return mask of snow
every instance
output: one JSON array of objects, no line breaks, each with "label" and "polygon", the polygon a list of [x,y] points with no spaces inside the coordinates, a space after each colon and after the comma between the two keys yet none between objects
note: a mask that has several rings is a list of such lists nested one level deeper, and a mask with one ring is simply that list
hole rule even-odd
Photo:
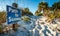
[{"label": "snow", "polygon": [[[20,20],[19,24],[25,28],[26,28],[26,31],[27,29],[30,33],[30,36],[56,36],[57,33],[56,28],[58,25],[57,24],[47,23],[45,20],[48,18],[44,17],[35,18],[37,17],[33,18],[32,17],[30,22],[32,23],[27,23],[29,24],[22,22],[24,24],[20,24],[21,22]],[[44,22],[44,24],[41,24],[41,22]],[[54,31],[53,32],[53,30],[54,30]]]},{"label": "snow", "polygon": [[[32,19],[28,22],[29,23],[22,21],[24,20],[20,20],[18,23],[20,26],[16,32],[10,31],[10,35],[13,36],[13,35],[16,36],[60,36],[60,33],[58,33],[56,28],[58,27],[59,30],[59,28],[58,24],[47,23],[45,20],[48,18],[44,17],[31,16],[30,18]],[[41,25],[41,22],[45,22],[43,23]],[[13,33],[12,34],[12,32],[13,32]]]}]

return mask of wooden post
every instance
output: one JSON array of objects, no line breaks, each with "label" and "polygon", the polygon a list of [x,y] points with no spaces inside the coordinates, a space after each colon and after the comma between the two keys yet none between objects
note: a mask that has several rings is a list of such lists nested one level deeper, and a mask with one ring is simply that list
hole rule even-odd
[{"label": "wooden post", "polygon": [[13,30],[16,31],[17,30],[16,25],[18,23],[14,23],[16,24],[13,24]]}]

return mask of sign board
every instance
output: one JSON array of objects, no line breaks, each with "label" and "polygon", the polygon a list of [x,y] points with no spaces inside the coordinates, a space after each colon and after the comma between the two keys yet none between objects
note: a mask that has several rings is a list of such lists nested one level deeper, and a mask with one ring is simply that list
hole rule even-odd
[{"label": "sign board", "polygon": [[21,10],[14,7],[10,6],[7,5],[7,23],[9,24],[13,24],[19,21],[22,14]]}]

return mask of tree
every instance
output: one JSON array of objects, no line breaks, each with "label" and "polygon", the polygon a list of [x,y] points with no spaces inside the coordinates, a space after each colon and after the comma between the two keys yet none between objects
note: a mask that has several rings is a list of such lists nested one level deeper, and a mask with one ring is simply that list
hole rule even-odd
[{"label": "tree", "polygon": [[16,8],[18,7],[18,4],[16,3],[12,3],[12,6]]},{"label": "tree", "polygon": [[60,2],[55,2],[52,6],[52,7],[54,10],[55,19],[56,18],[60,18]]},{"label": "tree", "polygon": [[29,12],[29,8],[24,8],[24,12]]},{"label": "tree", "polygon": [[35,13],[36,16],[42,16],[42,13],[41,13],[37,11]]},{"label": "tree", "polygon": [[[38,9],[35,13],[37,17],[38,16],[44,15],[42,14],[47,10],[48,6],[47,2],[41,2],[40,4],[39,2]],[[41,13],[42,9],[43,11],[43,13]]]},{"label": "tree", "polygon": [[6,22],[6,12],[2,12],[4,11],[0,12],[0,16],[1,14],[0,19],[0,24]]},{"label": "tree", "polygon": [[60,2],[55,2],[52,6],[53,9],[60,9]]},{"label": "tree", "polygon": [[39,2],[38,8],[43,8],[47,9],[48,7],[48,6],[47,2],[41,2],[40,4]]},{"label": "tree", "polygon": [[22,10],[22,15],[34,15],[30,12],[29,8],[24,8],[24,10]]},{"label": "tree", "polygon": [[2,27],[0,25],[0,33],[2,33]]},{"label": "tree", "polygon": [[58,9],[54,12],[55,18],[60,18],[60,9]]}]

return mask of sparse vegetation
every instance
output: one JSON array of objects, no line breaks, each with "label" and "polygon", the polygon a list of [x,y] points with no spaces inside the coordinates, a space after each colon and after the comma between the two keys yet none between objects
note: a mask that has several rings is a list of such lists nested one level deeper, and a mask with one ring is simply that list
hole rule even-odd
[{"label": "sparse vegetation", "polygon": [[27,21],[31,20],[28,16],[24,16],[23,15],[22,20],[27,22]]}]

